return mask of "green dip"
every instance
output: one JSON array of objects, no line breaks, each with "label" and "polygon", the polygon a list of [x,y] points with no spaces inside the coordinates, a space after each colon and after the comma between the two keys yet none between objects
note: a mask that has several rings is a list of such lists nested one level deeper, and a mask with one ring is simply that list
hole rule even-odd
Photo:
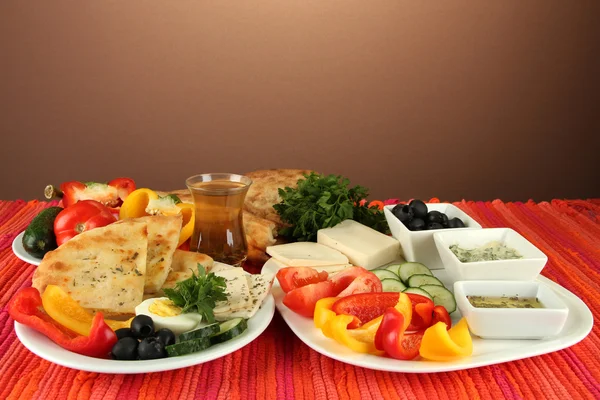
[{"label": "green dip", "polygon": [[508,297],[504,296],[502,297],[480,296],[467,296],[467,298],[472,305],[477,308],[544,308],[541,302],[535,297]]},{"label": "green dip", "polygon": [[505,245],[497,241],[493,241],[475,249],[464,249],[456,245],[450,246],[450,250],[454,253],[459,260],[464,263],[471,262],[500,260],[519,259],[524,258],[516,250]]}]

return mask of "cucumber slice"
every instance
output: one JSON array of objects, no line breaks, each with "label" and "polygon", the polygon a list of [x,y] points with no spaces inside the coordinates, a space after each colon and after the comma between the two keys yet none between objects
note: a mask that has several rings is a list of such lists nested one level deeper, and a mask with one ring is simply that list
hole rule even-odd
[{"label": "cucumber slice", "polygon": [[393,279],[387,278],[381,280],[382,286],[382,291],[385,292],[402,292],[407,289],[405,285],[398,279]]},{"label": "cucumber slice", "polygon": [[425,290],[424,290],[421,288],[410,287],[403,291],[405,293],[410,293],[420,295],[428,298],[433,301],[433,297]]},{"label": "cucumber slice", "polygon": [[200,338],[181,342],[171,345],[164,347],[169,357],[180,356],[197,352],[204,350],[210,347],[211,343],[210,338],[204,337],[205,338]]},{"label": "cucumber slice", "polygon": [[214,336],[220,332],[220,323],[214,323],[204,327],[187,332],[180,334],[179,338],[179,342],[182,342],[194,339],[197,339]]},{"label": "cucumber slice", "polygon": [[247,323],[245,319],[239,318],[235,318],[224,322],[219,325],[220,333],[217,334],[211,337],[210,340],[212,344],[216,344],[224,342],[240,335],[247,329]]},{"label": "cucumber slice", "polygon": [[420,287],[424,285],[431,285],[444,286],[442,282],[438,279],[433,276],[422,274],[415,274],[410,277],[407,282],[409,287]]},{"label": "cucumber slice", "polygon": [[401,266],[401,264],[393,264],[386,267],[385,270],[392,272],[398,276],[399,276],[399,270]]},{"label": "cucumber slice", "polygon": [[372,270],[371,272],[375,274],[380,280],[391,279],[398,280],[399,278],[396,274],[388,270],[382,269],[384,270]]},{"label": "cucumber slice", "polygon": [[435,305],[440,305],[445,307],[449,314],[456,310],[456,301],[454,295],[446,288],[442,286],[432,285],[424,285],[419,288],[426,291],[431,295]]},{"label": "cucumber slice", "polygon": [[407,283],[409,278],[413,275],[421,274],[433,276],[433,273],[424,265],[420,263],[414,262],[408,262],[401,265],[399,269],[399,273],[398,274],[401,280],[405,283]]}]

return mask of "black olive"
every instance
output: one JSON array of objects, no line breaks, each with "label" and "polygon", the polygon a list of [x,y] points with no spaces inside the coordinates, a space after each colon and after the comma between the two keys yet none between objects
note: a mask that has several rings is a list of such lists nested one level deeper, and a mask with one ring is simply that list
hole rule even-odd
[{"label": "black olive", "polygon": [[155,335],[156,339],[160,341],[164,346],[175,344],[176,340],[176,338],[174,334],[170,329],[164,328],[159,330],[157,330]]},{"label": "black olive", "polygon": [[152,318],[146,315],[138,315],[132,320],[131,325],[131,330],[134,337],[141,338],[145,338],[154,335],[154,324]]},{"label": "black olive", "polygon": [[462,220],[456,217],[451,219],[448,222],[448,227],[451,228],[461,228],[465,227],[465,226]]},{"label": "black olive", "polygon": [[444,228],[448,228],[448,222],[449,220],[446,214],[445,213],[441,213],[442,220],[441,224],[442,224]]},{"label": "black olive", "polygon": [[429,230],[442,229],[444,228],[443,225],[437,222],[429,222],[427,225],[426,229]]},{"label": "black olive", "polygon": [[136,360],[138,355],[138,340],[132,337],[124,337],[119,340],[113,347],[111,353],[111,358],[118,360]]},{"label": "black olive", "polygon": [[442,213],[438,211],[429,211],[426,218],[426,222],[431,223],[437,223],[441,224],[443,220]]},{"label": "black olive", "polygon": [[147,360],[154,359],[165,358],[167,355],[164,344],[161,341],[154,337],[147,337],[140,342],[138,346],[138,355],[140,360]]},{"label": "black olive", "polygon": [[419,200],[412,200],[409,204],[409,206],[413,211],[414,218],[418,218],[424,220],[426,219],[428,211],[426,204],[423,201]]},{"label": "black olive", "polygon": [[132,332],[130,328],[122,328],[115,331],[118,341],[119,340],[126,337],[134,337]]},{"label": "black olive", "polygon": [[425,227],[425,223],[422,219],[418,218],[413,218],[408,224],[408,229],[410,229],[412,231],[417,231],[424,230],[426,226]]},{"label": "black olive", "polygon": [[410,221],[413,217],[413,212],[411,208],[407,205],[403,204],[397,204],[392,210],[392,212],[402,223]]}]

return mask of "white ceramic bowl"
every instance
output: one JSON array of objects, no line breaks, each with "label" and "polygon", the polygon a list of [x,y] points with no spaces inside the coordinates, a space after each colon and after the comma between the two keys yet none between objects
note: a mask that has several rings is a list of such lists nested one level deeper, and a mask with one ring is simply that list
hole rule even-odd
[{"label": "white ceramic bowl", "polygon": [[[569,310],[566,305],[551,288],[540,282],[508,281],[461,281],[454,284],[454,292],[458,307],[462,315],[467,321],[470,331],[481,338],[490,339],[539,339],[559,334],[563,328],[568,316]],[[544,308],[476,308],[469,301],[467,296],[483,296],[500,297],[504,296],[535,297],[541,302]]]},{"label": "white ceramic bowl", "polygon": [[[434,240],[441,258],[451,282],[469,280],[534,280],[539,274],[547,262],[547,256],[521,235],[512,229],[508,228],[489,228],[489,229],[443,232],[439,231],[434,234]],[[470,262],[461,262],[450,249],[451,245],[457,244],[460,248],[470,249],[482,246],[494,240],[518,251],[524,258],[519,259]]]},{"label": "white ceramic bowl", "polygon": [[449,203],[426,203],[428,211],[438,211],[446,214],[449,219],[457,217],[463,221],[465,228],[435,230],[411,231],[391,212],[395,205],[384,206],[384,212],[389,227],[393,237],[397,239],[400,243],[402,248],[404,258],[408,261],[415,262],[419,262],[431,269],[440,269],[444,268],[435,246],[433,235],[436,232],[463,231],[473,229],[481,229],[481,225],[468,215],[457,207]]}]

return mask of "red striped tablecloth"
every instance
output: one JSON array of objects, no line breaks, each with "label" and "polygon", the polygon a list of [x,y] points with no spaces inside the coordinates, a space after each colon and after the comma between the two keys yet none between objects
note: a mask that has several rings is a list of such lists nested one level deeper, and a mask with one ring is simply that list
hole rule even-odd
[{"label": "red striped tablecloth", "polygon": [[597,322],[600,316],[600,200],[556,200],[549,202],[505,203],[499,200],[491,202],[459,202],[455,204],[475,218],[485,227],[513,227],[548,255],[549,261],[542,273],[582,298],[595,315],[594,327],[589,336],[578,344],[564,350],[541,356],[497,365],[449,373],[411,374],[379,372],[338,362],[314,352],[297,339],[277,313],[269,328],[256,340],[242,349],[212,362],[184,369],[159,373],[131,375],[109,375],[84,372],[55,365],[36,356],[21,345],[14,332],[13,323],[6,310],[6,303],[19,288],[29,286],[34,267],[17,259],[10,250],[13,239],[48,202],[0,201],[0,387],[0,399],[32,398],[43,399],[163,399],[186,398],[221,399],[282,399],[289,398],[310,399],[448,399],[471,398],[494,399],[600,399],[600,330]]}]

